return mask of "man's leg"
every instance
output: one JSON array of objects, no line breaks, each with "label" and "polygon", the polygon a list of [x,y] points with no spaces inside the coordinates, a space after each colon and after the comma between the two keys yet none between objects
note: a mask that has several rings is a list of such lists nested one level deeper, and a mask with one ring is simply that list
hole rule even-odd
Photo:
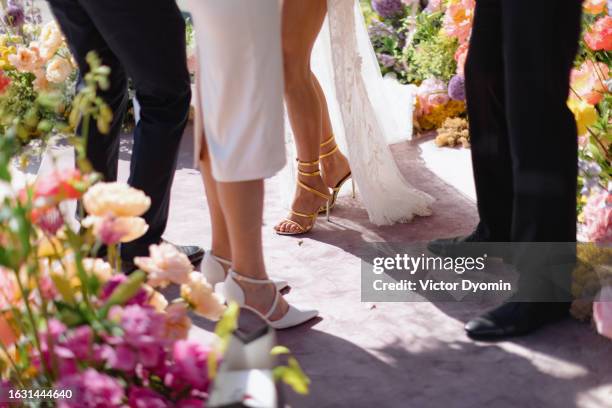
[{"label": "man's leg", "polygon": [[149,245],[159,242],[167,224],[170,196],[180,142],[188,117],[191,96],[189,75],[186,64],[185,39],[185,23],[175,2],[171,0],[158,0],[154,2],[143,0],[106,0],[102,2],[95,0],[78,0],[83,8],[94,21],[103,38],[120,61],[133,81],[141,108],[141,119],[135,129],[133,150],[129,183],[136,188],[143,190],[151,199],[152,205],[144,217],[149,225],[149,231],[141,239],[122,246],[122,254],[125,259],[147,254]]},{"label": "man's leg", "polygon": [[470,123],[470,129],[472,161],[480,221],[476,234],[481,240],[503,242],[509,240],[512,218],[512,198],[513,192],[512,173],[505,108],[504,70],[502,48],[502,17],[501,0],[479,0],[476,4],[474,23],[465,70],[467,104]]},{"label": "man's leg", "polygon": [[66,38],[81,73],[86,73],[90,69],[85,59],[88,52],[95,51],[106,65],[111,67],[110,86],[108,90],[98,92],[113,111],[113,118],[109,134],[101,134],[95,125],[90,127],[87,146],[87,156],[93,166],[94,170],[102,174],[105,181],[115,181],[117,177],[117,170],[119,146],[119,135],[128,100],[127,81],[124,70],[119,60],[104,39],[87,13],[81,6],[77,0],[48,0],[51,8]]},{"label": "man's leg", "polygon": [[502,0],[502,22],[504,37],[504,64],[506,75],[506,105],[513,173],[513,208],[511,240],[516,244],[514,262],[520,274],[519,287],[513,301],[467,323],[466,330],[471,337],[482,339],[498,339],[527,333],[567,315],[571,273],[575,259],[576,222],[577,133],[574,119],[566,104],[569,88],[569,76],[577,48],[580,29],[581,0],[554,1]]}]

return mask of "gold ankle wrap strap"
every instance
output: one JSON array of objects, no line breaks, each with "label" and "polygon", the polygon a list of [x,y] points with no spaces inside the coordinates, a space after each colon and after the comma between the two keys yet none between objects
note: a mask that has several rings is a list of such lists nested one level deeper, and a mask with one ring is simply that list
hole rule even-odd
[{"label": "gold ankle wrap strap", "polygon": [[307,191],[316,195],[326,200],[328,200],[332,197],[330,195],[322,193],[319,191],[305,184],[299,180],[297,182],[298,186],[299,186]]},{"label": "gold ankle wrap strap", "polygon": [[302,165],[303,166],[314,166],[319,164],[319,160],[318,159],[312,162],[305,162],[301,161],[298,159],[295,160],[298,162],[298,166]]},{"label": "gold ankle wrap strap", "polygon": [[333,134],[332,134],[330,138],[329,139],[325,141],[320,144],[320,147],[323,147],[327,145],[328,144],[329,144],[334,141],[335,138]]},{"label": "gold ankle wrap strap", "polygon": [[338,151],[338,145],[335,145],[335,147],[333,149],[326,153],[320,155],[319,158],[320,159],[322,159],[332,155]]},{"label": "gold ankle wrap strap", "polygon": [[314,172],[304,172],[298,169],[298,174],[300,175],[309,177],[318,176],[322,173],[318,170]]}]

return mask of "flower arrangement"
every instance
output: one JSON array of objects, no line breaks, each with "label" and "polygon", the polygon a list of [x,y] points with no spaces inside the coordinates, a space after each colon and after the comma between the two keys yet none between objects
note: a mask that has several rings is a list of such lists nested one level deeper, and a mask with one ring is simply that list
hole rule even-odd
[{"label": "flower arrangement", "polygon": [[[21,406],[39,406],[37,401],[53,399],[57,407],[172,407],[187,408],[204,406],[210,387],[237,321],[238,307],[234,304],[227,306],[202,275],[195,271],[185,255],[169,244],[152,245],[148,256],[134,259],[140,269],[128,276],[121,274],[117,244],[134,240],[146,232],[147,226],[141,215],[149,208],[150,199],[143,193],[122,183],[101,183],[91,171],[84,154],[88,126],[94,124],[107,132],[112,113],[96,93],[107,88],[109,71],[93,53],[87,58],[92,70],[84,76],[84,86],[75,97],[70,120],[81,124],[82,138],[73,138],[80,168],[57,170],[20,189],[13,188],[7,160],[0,161],[0,179],[10,192],[3,197],[0,219],[0,395],[13,399]],[[217,340],[209,345],[189,339],[191,312],[219,322],[216,329]],[[299,392],[307,393],[308,380],[293,357],[287,366],[276,367],[276,377],[286,382]],[[62,202],[79,198],[88,214],[82,223],[82,228],[74,230],[60,209]],[[0,158],[10,157],[20,152],[17,136],[6,133],[0,140]],[[169,284],[180,285],[180,296],[169,303],[158,290]],[[105,260],[99,255],[102,244],[109,249]],[[39,391],[33,396],[17,393],[26,389]]]},{"label": "flower arrangement", "polygon": [[[0,129],[2,133],[13,132],[21,144],[25,145],[33,139],[43,138],[66,119],[74,93],[74,86],[77,76],[76,64],[69,51],[62,33],[54,21],[41,26],[40,11],[34,7],[32,2],[27,9],[21,0],[9,0],[2,19],[2,34],[0,34]],[[54,97],[55,102],[50,103],[49,97]]]}]

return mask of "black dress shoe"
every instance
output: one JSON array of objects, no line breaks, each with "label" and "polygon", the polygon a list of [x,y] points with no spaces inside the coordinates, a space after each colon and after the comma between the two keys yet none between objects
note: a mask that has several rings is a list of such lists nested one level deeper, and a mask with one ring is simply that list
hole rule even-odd
[{"label": "black dress shoe", "polygon": [[476,231],[471,234],[466,236],[462,236],[432,240],[427,245],[428,250],[434,254],[443,257],[450,257],[454,258],[461,257],[479,257],[486,253],[490,257],[495,257],[502,258],[507,263],[512,262],[511,249],[509,244],[498,244],[492,245],[487,243],[493,242],[489,239],[484,237]]},{"label": "black dress shoe", "polygon": [[467,335],[474,340],[501,340],[512,337],[528,334],[550,323],[554,323],[568,316],[570,304],[566,302],[546,303],[530,303],[510,302],[504,304],[493,310],[479,317],[473,319],[466,323],[465,328]]},{"label": "black dress shoe", "polygon": [[185,246],[181,245],[177,245],[168,241],[165,240],[161,241],[170,244],[174,246],[181,252],[185,254],[193,265],[196,266],[201,262],[204,256],[205,252],[203,248],[193,245]]}]

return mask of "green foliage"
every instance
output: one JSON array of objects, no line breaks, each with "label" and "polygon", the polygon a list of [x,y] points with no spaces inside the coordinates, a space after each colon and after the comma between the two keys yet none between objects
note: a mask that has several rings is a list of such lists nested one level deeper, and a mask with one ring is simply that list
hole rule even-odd
[{"label": "green foliage", "polygon": [[444,81],[449,81],[456,72],[457,68],[457,64],[454,59],[454,55],[458,47],[457,39],[446,36],[440,32],[442,25],[443,13],[439,12],[430,14],[424,13],[419,14],[417,18],[417,26],[411,44],[404,49],[404,58],[406,69],[406,80],[411,83],[419,83],[428,78],[433,77],[438,78]]}]

